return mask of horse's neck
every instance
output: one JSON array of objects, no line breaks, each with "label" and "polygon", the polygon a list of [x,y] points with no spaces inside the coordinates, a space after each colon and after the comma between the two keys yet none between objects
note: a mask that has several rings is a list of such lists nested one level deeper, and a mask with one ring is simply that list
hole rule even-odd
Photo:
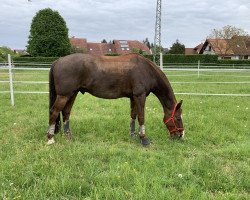
[{"label": "horse's neck", "polygon": [[155,94],[158,98],[162,105],[164,112],[165,115],[167,115],[171,113],[176,103],[176,99],[172,88],[168,80],[162,79],[157,79],[159,80],[157,86],[156,85],[156,90]]}]

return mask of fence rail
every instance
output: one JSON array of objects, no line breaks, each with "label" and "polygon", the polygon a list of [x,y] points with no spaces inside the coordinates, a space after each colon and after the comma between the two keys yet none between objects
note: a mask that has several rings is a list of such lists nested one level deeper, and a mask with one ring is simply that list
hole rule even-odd
[{"label": "fence rail", "polygon": [[[226,64],[210,63],[206,63],[199,62],[195,63],[162,63],[163,67],[168,69],[169,68],[197,68],[198,65],[200,65],[200,68],[219,68],[226,69],[224,68],[235,69],[250,69],[250,64]],[[20,62],[12,62],[12,63],[15,67],[16,68],[30,68],[28,67],[35,68],[50,68],[52,62],[38,62],[40,63],[34,62],[24,62],[18,61]],[[0,67],[8,65],[8,62],[0,62]]]},{"label": "fence rail", "polygon": [[[8,80],[1,80],[0,83],[9,83],[10,87],[10,91],[0,91],[0,93],[5,94],[10,94],[11,100],[11,105],[14,106],[14,94],[48,94],[48,92],[42,91],[14,91],[13,84],[48,84],[48,81],[13,81],[13,71],[17,74],[19,70],[24,71],[22,70],[29,71],[27,70],[34,71],[49,71],[51,63],[39,63],[29,62],[31,63],[23,62],[19,62],[13,63],[9,55],[8,56],[8,63],[4,62],[0,62],[0,70],[7,71],[4,73],[0,73],[1,74],[8,74]],[[215,66],[214,63],[205,64],[198,62],[197,64],[183,63],[178,64],[172,63],[167,63],[163,64],[163,71],[180,71],[193,72],[186,74],[185,73],[176,75],[172,74],[168,74],[168,76],[215,76],[211,74],[200,73],[203,72],[250,72],[250,65],[225,65]],[[205,96],[218,96],[245,97],[249,97],[250,94],[221,94],[201,93],[184,92],[180,93],[175,93],[182,95]],[[205,82],[210,84],[250,84],[250,81],[232,82],[223,82],[218,81],[214,82]],[[203,84],[204,82],[174,82],[174,81],[170,83],[177,84]],[[233,75],[221,75],[220,76],[237,76]],[[238,77],[250,77],[250,76],[240,76]]]}]

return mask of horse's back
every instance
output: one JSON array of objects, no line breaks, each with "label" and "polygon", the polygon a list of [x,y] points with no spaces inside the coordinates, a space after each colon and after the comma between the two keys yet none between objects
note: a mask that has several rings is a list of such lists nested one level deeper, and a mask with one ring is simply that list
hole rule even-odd
[{"label": "horse's back", "polygon": [[75,91],[86,91],[98,97],[107,98],[117,98],[125,96],[129,97],[133,95],[134,90],[138,90],[140,87],[140,91],[149,90],[150,78],[144,61],[141,57],[136,54],[130,54],[122,56],[95,56],[87,54],[73,54],[61,58],[58,60],[54,68],[54,73],[56,88],[59,94],[64,95],[71,95]]}]

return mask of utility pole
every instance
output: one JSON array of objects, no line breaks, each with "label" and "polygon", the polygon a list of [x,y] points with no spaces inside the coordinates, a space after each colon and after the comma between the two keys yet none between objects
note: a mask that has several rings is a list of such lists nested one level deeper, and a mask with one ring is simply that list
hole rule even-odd
[{"label": "utility pole", "polygon": [[155,29],[154,46],[153,52],[154,56],[154,61],[158,66],[160,65],[160,61],[161,45],[161,5],[162,1],[161,0],[157,0],[156,17]]}]

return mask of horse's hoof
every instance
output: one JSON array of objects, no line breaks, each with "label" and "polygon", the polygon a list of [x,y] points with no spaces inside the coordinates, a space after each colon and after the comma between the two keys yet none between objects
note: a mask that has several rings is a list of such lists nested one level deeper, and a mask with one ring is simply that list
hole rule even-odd
[{"label": "horse's hoof", "polygon": [[48,140],[47,144],[50,145],[55,143],[55,142],[54,138],[52,138]]},{"label": "horse's hoof", "polygon": [[150,145],[151,142],[150,141],[148,138],[144,137],[145,138],[141,138],[141,144],[145,146]]},{"label": "horse's hoof", "polygon": [[72,140],[72,134],[70,133],[64,133],[65,138],[69,140]]}]

